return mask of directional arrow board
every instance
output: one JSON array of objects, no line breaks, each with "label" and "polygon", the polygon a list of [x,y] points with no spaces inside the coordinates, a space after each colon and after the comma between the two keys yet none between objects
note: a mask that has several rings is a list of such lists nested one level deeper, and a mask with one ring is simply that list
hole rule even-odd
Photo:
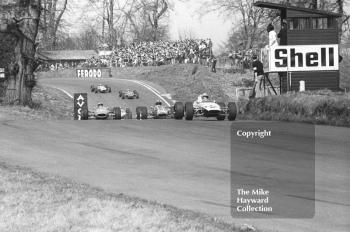
[{"label": "directional arrow board", "polygon": [[0,67],[0,79],[5,79],[5,69]]},{"label": "directional arrow board", "polygon": [[74,120],[88,120],[88,106],[87,97],[87,93],[76,93],[78,94],[74,94]]}]

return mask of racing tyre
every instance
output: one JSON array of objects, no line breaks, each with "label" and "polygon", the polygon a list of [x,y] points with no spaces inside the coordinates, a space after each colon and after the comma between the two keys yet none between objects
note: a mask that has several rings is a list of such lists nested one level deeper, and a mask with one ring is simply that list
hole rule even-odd
[{"label": "racing tyre", "polygon": [[229,102],[228,105],[228,120],[230,121],[234,121],[236,119],[237,113],[237,108],[236,103],[232,102]]},{"label": "racing tyre", "polygon": [[122,91],[119,91],[119,97],[122,97]]},{"label": "racing tyre", "polygon": [[126,94],[122,93],[122,99],[125,99],[125,95]]},{"label": "racing tyre", "polygon": [[111,88],[109,86],[108,92],[111,93]]},{"label": "racing tyre", "polygon": [[119,107],[115,107],[113,111],[113,112],[115,115],[114,116],[114,120],[121,120],[122,119],[121,112],[121,108]]},{"label": "racing tyre", "polygon": [[225,120],[226,116],[224,109],[226,108],[226,107],[225,103],[221,102],[216,103],[220,106],[221,110],[221,111],[220,115],[217,116],[217,120],[220,121],[221,121]]},{"label": "racing tyre", "polygon": [[185,105],[185,119],[188,120],[193,120],[194,112],[193,103],[191,102],[186,102]]},{"label": "racing tyre", "polygon": [[142,119],[144,120],[148,119],[148,111],[147,107],[142,107],[141,112]]},{"label": "racing tyre", "polygon": [[184,116],[184,107],[182,102],[176,102],[174,106],[174,119],[177,120],[182,120]]},{"label": "racing tyre", "polygon": [[142,113],[141,108],[143,107],[138,107],[137,106],[136,111],[137,120],[141,120],[142,118]]},{"label": "racing tyre", "polygon": [[131,108],[126,108],[126,119],[132,119],[132,113],[130,109]]},{"label": "racing tyre", "polygon": [[139,95],[137,91],[135,89],[134,92],[136,99],[139,99]]}]

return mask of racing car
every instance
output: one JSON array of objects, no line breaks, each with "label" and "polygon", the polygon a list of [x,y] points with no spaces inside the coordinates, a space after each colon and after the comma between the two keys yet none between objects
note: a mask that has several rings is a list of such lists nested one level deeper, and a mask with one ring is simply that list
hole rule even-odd
[{"label": "racing car", "polygon": [[139,93],[135,90],[132,91],[128,89],[129,90],[127,90],[123,92],[124,91],[119,91],[119,97],[121,97],[123,99],[139,99]]},{"label": "racing car", "polygon": [[174,106],[174,118],[177,120],[182,120],[184,116],[186,120],[193,120],[193,118],[203,117],[207,118],[214,117],[219,121],[223,121],[227,117],[229,121],[235,121],[237,113],[237,108],[235,102],[229,102],[227,106],[222,102],[218,102],[209,100],[208,94],[201,94],[196,101],[192,102],[186,102],[184,106],[182,102],[176,102]]},{"label": "racing car", "polygon": [[159,99],[155,104],[155,105],[150,107],[149,116],[150,118],[159,119],[165,119],[171,117],[172,117],[172,112],[170,107],[165,107]]},{"label": "racing car", "polygon": [[89,119],[97,119],[104,120],[111,119],[115,120],[128,119],[132,119],[132,113],[129,108],[123,109],[119,107],[115,107],[112,109],[103,105],[103,103],[98,103],[96,108],[95,111],[91,112],[89,110]]},{"label": "racing car", "polygon": [[154,106],[150,106],[149,108],[145,107],[137,107],[136,111],[137,119],[162,119],[171,118],[173,114],[173,113],[170,107],[163,106],[161,101],[159,99],[155,104]]},{"label": "racing car", "polygon": [[91,85],[90,90],[91,88],[91,92],[100,93],[111,93],[111,87],[107,86],[109,85],[98,84],[97,86]]}]

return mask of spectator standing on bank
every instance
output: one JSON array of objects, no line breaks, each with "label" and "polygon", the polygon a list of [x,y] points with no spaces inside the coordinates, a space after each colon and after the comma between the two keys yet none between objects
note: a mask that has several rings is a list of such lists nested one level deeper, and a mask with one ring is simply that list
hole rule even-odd
[{"label": "spectator standing on bank", "polygon": [[267,27],[267,31],[269,35],[269,48],[276,47],[274,46],[278,46],[277,35],[275,31],[274,30],[274,26],[270,23]]},{"label": "spectator standing on bank", "polygon": [[264,94],[262,94],[262,83],[264,80],[264,74],[263,65],[258,59],[257,55],[255,53],[252,57],[253,61],[253,65],[252,63],[254,74],[254,85],[252,90],[249,95],[249,99],[253,99],[252,98],[264,96]]},{"label": "spectator standing on bank", "polygon": [[277,36],[280,40],[280,43],[278,44],[283,45],[287,45],[287,23],[284,21],[283,20],[281,29]]},{"label": "spectator standing on bank", "polygon": [[216,68],[217,60],[215,56],[213,54],[212,57],[212,70],[211,71],[215,73],[216,73]]}]

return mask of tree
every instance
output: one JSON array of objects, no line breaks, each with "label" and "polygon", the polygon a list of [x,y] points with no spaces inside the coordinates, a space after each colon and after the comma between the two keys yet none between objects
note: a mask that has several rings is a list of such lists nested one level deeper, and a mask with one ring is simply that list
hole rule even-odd
[{"label": "tree", "polygon": [[159,22],[166,14],[169,8],[169,5],[167,0],[145,0],[141,2],[143,4],[145,9],[149,12],[148,15],[148,19],[150,24],[152,28],[153,41],[157,41],[158,40],[159,26]]},{"label": "tree", "polygon": [[4,102],[8,104],[14,104],[27,105],[31,104],[31,93],[35,83],[34,77],[33,73],[37,65],[35,59],[35,54],[37,45],[35,41],[37,36],[41,12],[41,0],[12,0],[5,3],[0,3],[1,10],[7,13],[7,17],[3,18],[0,23],[0,34],[10,35],[14,40],[14,56],[13,61],[8,66],[8,77],[5,84],[5,93]]},{"label": "tree", "polygon": [[268,21],[269,12],[262,8],[254,7],[254,0],[224,0],[220,1],[214,0],[204,0],[201,9],[202,15],[215,11],[226,16],[231,18],[235,17],[239,17],[239,23],[235,25],[235,31],[239,31],[242,33],[241,38],[243,45],[244,49],[249,49],[253,47],[261,37],[260,35],[265,32],[266,24]]},{"label": "tree", "polygon": [[67,9],[68,0],[42,0],[43,11],[41,20],[40,29],[43,38],[42,42],[42,46],[46,49],[55,50],[57,45],[57,39],[58,41],[57,34],[58,30],[61,25],[62,21],[62,18],[64,14]]}]

